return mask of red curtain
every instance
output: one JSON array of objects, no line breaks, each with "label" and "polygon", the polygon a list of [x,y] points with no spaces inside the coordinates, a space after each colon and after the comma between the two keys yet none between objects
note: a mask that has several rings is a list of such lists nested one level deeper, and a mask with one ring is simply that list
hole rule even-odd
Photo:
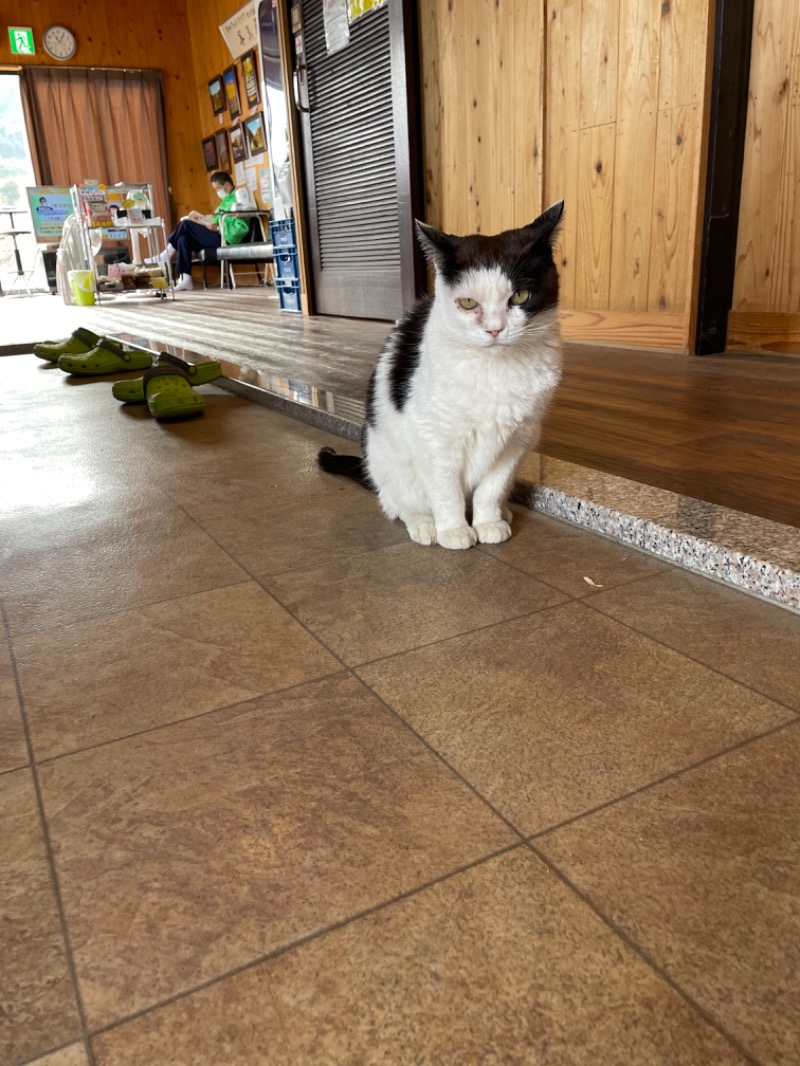
[{"label": "red curtain", "polygon": [[168,185],[161,71],[39,67],[25,67],[21,72],[22,97],[37,184],[70,186],[86,179],[96,179],[106,184],[150,182],[153,189],[155,213],[165,219],[167,230],[171,229],[172,215]]}]

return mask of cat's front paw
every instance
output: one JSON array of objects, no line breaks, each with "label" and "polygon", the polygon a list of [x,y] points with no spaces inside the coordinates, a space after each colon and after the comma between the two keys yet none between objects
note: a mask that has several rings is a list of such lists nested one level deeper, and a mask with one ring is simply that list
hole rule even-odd
[{"label": "cat's front paw", "polygon": [[470,548],[476,543],[477,537],[475,532],[469,525],[447,530],[437,531],[437,539],[439,544],[445,548],[458,550]]},{"label": "cat's front paw", "polygon": [[410,537],[415,543],[426,546],[432,545],[436,543],[436,529],[434,520],[432,516],[420,516],[406,521],[406,527]]},{"label": "cat's front paw", "polygon": [[511,534],[511,529],[508,521],[492,521],[494,522],[479,523],[473,527],[479,542],[486,544],[495,544],[503,542],[510,538]]}]

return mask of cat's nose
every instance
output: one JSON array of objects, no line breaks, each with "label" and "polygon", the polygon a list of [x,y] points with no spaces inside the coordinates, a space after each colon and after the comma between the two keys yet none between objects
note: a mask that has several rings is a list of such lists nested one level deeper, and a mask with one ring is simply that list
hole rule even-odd
[{"label": "cat's nose", "polygon": [[491,329],[485,331],[495,339],[496,339],[500,332],[502,332],[502,328],[497,329]]}]

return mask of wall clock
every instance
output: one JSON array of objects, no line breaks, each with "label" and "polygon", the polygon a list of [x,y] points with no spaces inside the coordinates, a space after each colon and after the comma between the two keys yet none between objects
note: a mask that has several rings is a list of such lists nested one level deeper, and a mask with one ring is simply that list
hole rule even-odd
[{"label": "wall clock", "polygon": [[54,25],[46,29],[43,35],[42,43],[45,50],[52,58],[63,61],[72,58],[76,51],[77,45],[76,39],[73,33],[65,27],[60,25]]}]

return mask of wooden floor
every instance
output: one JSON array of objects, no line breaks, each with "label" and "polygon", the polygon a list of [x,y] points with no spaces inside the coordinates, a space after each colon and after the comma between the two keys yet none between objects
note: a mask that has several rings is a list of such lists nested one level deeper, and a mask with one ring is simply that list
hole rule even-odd
[{"label": "wooden floor", "polygon": [[546,454],[800,528],[800,358],[791,356],[731,354],[702,358],[611,350],[575,345],[568,347],[564,377],[546,423],[540,450]]},{"label": "wooden floor", "polygon": [[[800,528],[800,357],[767,354],[691,357],[569,345],[563,380],[547,419],[540,450],[548,455]],[[3,333],[0,343],[60,335],[83,323],[99,330],[133,329],[170,343],[182,343],[205,354],[220,354],[355,399],[364,399],[369,372],[391,324],[320,317],[310,319],[280,312],[274,292],[242,289],[233,294],[199,290],[173,302],[132,301],[89,310],[94,317],[89,323],[86,309],[64,307],[60,300],[40,297],[35,308],[28,299],[3,300]],[[27,336],[35,322],[36,336]]]}]

